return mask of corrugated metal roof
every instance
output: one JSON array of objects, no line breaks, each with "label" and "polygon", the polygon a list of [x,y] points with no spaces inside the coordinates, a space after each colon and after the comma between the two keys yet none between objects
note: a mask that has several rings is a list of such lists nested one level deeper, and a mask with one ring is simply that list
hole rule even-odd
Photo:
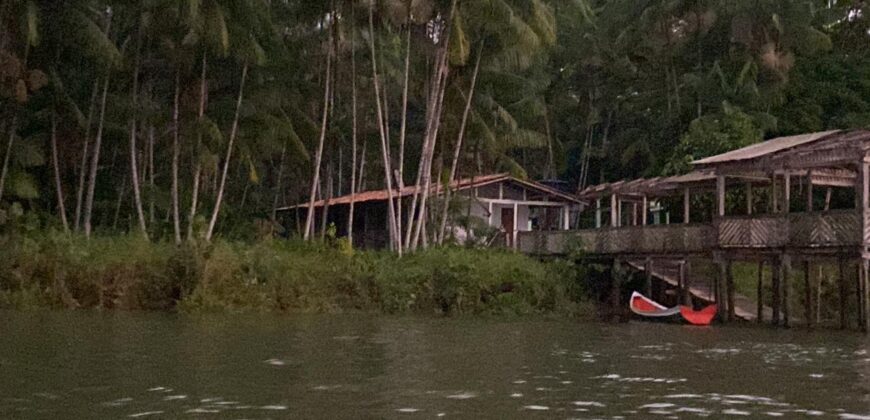
[{"label": "corrugated metal roof", "polygon": [[[503,173],[456,180],[451,185],[451,189],[460,190],[482,186],[493,183],[505,181],[512,181],[570,201],[581,202],[578,198],[562,192],[548,186],[535,182],[522,180],[515,178],[508,174]],[[319,200],[314,203],[314,207],[323,207],[328,201],[330,206],[349,204],[352,200],[356,203],[370,202],[375,201],[385,201],[389,199],[389,192],[385,189],[379,190],[361,192],[353,195],[347,195],[326,200]],[[412,196],[418,189],[414,186],[407,186],[400,190],[393,190],[393,198]],[[278,209],[279,211],[300,208],[308,208],[308,202]],[[440,191],[436,186],[433,191]]]},{"label": "corrugated metal roof", "polygon": [[805,144],[811,143],[840,132],[840,130],[827,131],[791,136],[775,138],[732,151],[695,161],[693,164],[698,166],[719,164],[723,163],[750,160]]}]

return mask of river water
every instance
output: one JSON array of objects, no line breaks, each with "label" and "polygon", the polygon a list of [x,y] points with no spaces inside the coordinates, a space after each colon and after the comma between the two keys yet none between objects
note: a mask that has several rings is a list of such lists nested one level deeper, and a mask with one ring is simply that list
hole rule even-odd
[{"label": "river water", "polygon": [[227,418],[634,418],[870,418],[870,341],[855,333],[788,331],[736,326],[705,328],[649,323],[605,324],[570,321],[433,318],[398,318],[361,315],[287,317],[257,316],[0,312],[0,418]]}]

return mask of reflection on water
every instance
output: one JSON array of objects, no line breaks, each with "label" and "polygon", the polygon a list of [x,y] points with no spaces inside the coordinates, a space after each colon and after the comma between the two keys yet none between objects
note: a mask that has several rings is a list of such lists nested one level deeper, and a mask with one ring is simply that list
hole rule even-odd
[{"label": "reflection on water", "polygon": [[864,336],[826,332],[787,331],[738,327],[698,328],[662,324],[634,323],[618,325],[586,324],[569,321],[394,318],[355,315],[291,317],[245,316],[184,316],[143,314],[25,313],[0,312],[0,418],[351,418],[366,417],[411,418],[633,418],[760,417],[870,419],[870,344]]}]

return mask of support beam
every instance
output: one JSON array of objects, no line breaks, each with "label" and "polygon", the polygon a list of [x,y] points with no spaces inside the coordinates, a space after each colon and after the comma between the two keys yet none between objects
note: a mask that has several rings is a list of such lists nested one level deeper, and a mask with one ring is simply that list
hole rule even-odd
[{"label": "support beam", "polygon": [[681,299],[681,304],[692,307],[692,297],[691,290],[692,286],[691,271],[691,266],[690,262],[687,258],[682,264],[683,276],[683,287]]},{"label": "support beam", "polygon": [[811,264],[809,260],[803,261],[804,289],[804,316],[808,327],[813,328],[813,313],[812,309],[813,307],[812,290],[813,292],[811,273]]},{"label": "support beam", "polygon": [[645,265],[644,269],[645,273],[645,292],[646,296],[652,298],[653,292],[652,294],[653,284],[653,263],[651,258],[647,258],[645,261]]},{"label": "support beam", "polygon": [[488,215],[487,222],[488,226],[493,227],[493,203],[491,202],[489,203],[488,204]]},{"label": "support beam", "polygon": [[787,171],[784,176],[783,191],[783,198],[782,213],[790,213],[791,191],[791,179],[790,175]]},{"label": "support beam", "polygon": [[690,198],[691,193],[689,188],[685,188],[684,191],[683,208],[684,206],[683,213],[683,224],[687,224],[691,223],[690,214]]},{"label": "support beam", "polygon": [[644,194],[642,201],[642,207],[641,211],[642,211],[641,217],[642,225],[646,226],[648,224],[649,202],[648,197]]},{"label": "support beam", "polygon": [[720,256],[718,255],[715,257],[718,268],[718,275],[714,282],[714,294],[717,306],[717,313],[721,321],[728,321],[727,312],[727,303],[723,289],[727,283],[727,262]]},{"label": "support beam", "polygon": [[611,227],[619,227],[618,217],[619,219],[618,210],[618,198],[616,194],[612,194],[611,197],[611,205],[610,209],[611,217]]},{"label": "support beam", "polygon": [[747,215],[752,215],[753,213],[753,198],[752,183],[747,181],[746,186],[746,209]]},{"label": "support beam", "polygon": [[611,270],[611,289],[610,293],[611,313],[612,317],[617,317],[621,308],[621,262],[618,258],[614,258]]},{"label": "support beam", "polygon": [[864,326],[864,289],[863,291],[865,270],[864,269],[864,261],[862,258],[856,266],[855,294],[856,300],[856,317],[858,326],[863,332]]},{"label": "support beam", "polygon": [[764,323],[763,298],[764,297],[763,290],[764,265],[764,261],[762,259],[758,264],[758,269],[757,273],[758,277],[757,286],[757,323]]},{"label": "support beam", "polygon": [[862,308],[864,316],[862,328],[863,332],[867,333],[870,332],[870,261],[862,258],[862,262],[863,280],[862,285],[863,297]]},{"label": "support beam", "polygon": [[632,202],[632,218],[631,225],[633,226],[637,226],[638,224],[638,206],[636,202]]},{"label": "support beam", "polygon": [[571,221],[570,218],[571,218],[570,211],[570,206],[565,206],[563,207],[562,216],[562,230],[566,231],[571,229],[570,228]]},{"label": "support beam", "polygon": [[772,296],[772,315],[771,324],[775,326],[779,325],[781,317],[780,315],[781,305],[781,282],[782,266],[780,258],[774,256],[771,269],[772,274],[771,278]]},{"label": "support beam", "polygon": [[845,257],[838,257],[838,274],[839,296],[839,311],[840,329],[846,329],[848,325],[846,310],[847,302],[847,295],[845,274],[846,270],[846,262]]},{"label": "support beam", "polygon": [[790,307],[791,285],[791,257],[787,254],[782,257],[782,307],[783,325],[786,329],[790,327]]},{"label": "support beam", "polygon": [[725,175],[717,175],[717,192],[716,196],[717,210],[717,214],[720,218],[725,216]]},{"label": "support beam", "polygon": [[514,202],[513,207],[513,229],[511,241],[513,249],[517,249],[517,240],[519,228],[518,223],[518,204]]},{"label": "support beam", "polygon": [[601,200],[600,198],[596,200],[595,226],[596,229],[600,229],[602,226],[602,211]]},{"label": "support beam", "polygon": [[730,323],[736,320],[735,311],[735,290],[732,262],[730,259],[726,261],[726,280],[727,308],[727,316]]},{"label": "support beam", "polygon": [[814,202],[813,204],[814,191],[812,179],[812,170],[809,170],[807,176],[807,193],[806,212],[814,212]]}]

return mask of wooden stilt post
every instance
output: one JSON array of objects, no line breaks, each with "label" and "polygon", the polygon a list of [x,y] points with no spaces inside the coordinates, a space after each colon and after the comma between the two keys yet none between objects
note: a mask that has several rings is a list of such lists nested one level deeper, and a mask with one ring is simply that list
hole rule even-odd
[{"label": "wooden stilt post", "polygon": [[691,265],[687,257],[684,261],[682,267],[683,286],[681,300],[681,304],[692,307],[692,298],[691,289],[692,285],[691,274]]},{"label": "wooden stilt post", "polygon": [[649,202],[648,197],[644,194],[642,201],[642,207],[641,211],[642,211],[641,217],[642,225],[646,226],[648,224]]},{"label": "wooden stilt post", "polygon": [[619,208],[618,198],[616,194],[612,194],[611,197],[611,206],[610,210],[611,216],[611,227],[615,228],[619,226],[619,211],[618,206]]},{"label": "wooden stilt post", "polygon": [[862,301],[861,306],[863,314],[863,318],[862,331],[866,333],[870,332],[870,278],[867,277],[870,276],[870,262],[866,259],[862,258],[861,268],[862,270]]},{"label": "wooden stilt post", "polygon": [[600,198],[596,200],[595,226],[597,228],[601,228],[602,226],[602,217],[601,204],[601,200]]},{"label": "wooden stilt post", "polygon": [[760,260],[758,264],[758,268],[757,295],[756,294],[757,302],[757,323],[764,323],[763,298],[763,284],[764,264],[764,260]]},{"label": "wooden stilt post", "polygon": [[813,306],[812,293],[811,265],[809,259],[808,259],[803,262],[804,286],[804,316],[808,327],[812,328],[813,324],[812,310]]},{"label": "wooden stilt post", "polygon": [[773,261],[772,268],[771,284],[772,290],[772,317],[771,321],[772,325],[776,326],[780,324],[781,294],[781,260],[776,256]]},{"label": "wooden stilt post", "polygon": [[782,283],[782,312],[783,320],[782,325],[786,328],[790,328],[790,317],[791,277],[791,257],[785,254],[782,258],[782,275],[781,279]]},{"label": "wooden stilt post", "polygon": [[683,224],[687,224],[691,223],[690,214],[690,191],[689,187],[684,189],[683,206]]},{"label": "wooden stilt post", "polygon": [[653,276],[652,272],[653,268],[653,263],[651,258],[647,258],[645,262],[645,269],[644,267],[645,275],[645,292],[647,297],[652,297],[652,292]]},{"label": "wooden stilt post", "polygon": [[732,262],[729,258],[726,263],[726,281],[727,305],[727,314],[729,322],[735,321],[735,299],[734,282]]},{"label": "wooden stilt post", "polygon": [[611,273],[611,289],[610,293],[611,309],[611,316],[615,318],[618,316],[620,310],[621,278],[621,262],[618,258],[614,258]]},{"label": "wooden stilt post", "polygon": [[727,303],[723,297],[723,289],[727,283],[727,266],[721,255],[716,255],[716,261],[718,268],[718,275],[715,280],[714,285],[714,294],[717,306],[717,313],[720,319],[724,321],[728,320],[726,316]]},{"label": "wooden stilt post", "polygon": [[864,323],[864,310],[863,303],[864,293],[863,289],[864,275],[864,260],[860,259],[856,267],[855,291],[856,303],[856,316],[858,328],[863,331]]},{"label": "wooden stilt post", "polygon": [[717,216],[721,217],[725,216],[725,175],[717,175],[717,193],[716,197],[717,207]]},{"label": "wooden stilt post", "polygon": [[683,302],[684,291],[686,282],[685,275],[686,277],[685,266],[685,260],[680,260],[678,267],[678,274],[677,297],[676,295],[677,304],[682,304]]},{"label": "wooden stilt post", "polygon": [[846,314],[847,298],[846,281],[845,277],[846,267],[846,259],[842,256],[838,258],[838,274],[839,296],[839,307],[840,329],[845,329],[848,327],[848,323]]},{"label": "wooden stilt post", "polygon": [[787,171],[784,176],[783,189],[783,194],[782,213],[790,213],[791,191],[791,179],[790,175]]}]

